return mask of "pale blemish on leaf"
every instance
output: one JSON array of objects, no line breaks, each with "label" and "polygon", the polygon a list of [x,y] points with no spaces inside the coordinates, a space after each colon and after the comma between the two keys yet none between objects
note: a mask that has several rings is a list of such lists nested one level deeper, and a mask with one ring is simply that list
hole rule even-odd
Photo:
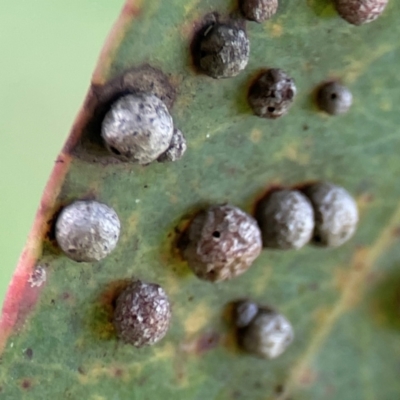
[{"label": "pale blemish on leaf", "polygon": [[304,143],[307,139],[303,139],[303,143],[297,142],[298,141],[293,141],[289,144],[285,146],[282,150],[275,153],[274,155],[274,159],[279,160],[283,158],[297,163],[304,166],[308,165],[310,161],[310,154],[304,150]]},{"label": "pale blemish on leaf", "polygon": [[209,319],[211,314],[211,311],[205,303],[201,303],[193,310],[189,314],[189,315],[184,322],[185,331],[187,335],[191,335],[195,333],[200,331],[203,327],[207,325]]},{"label": "pale blemish on leaf", "polygon": [[91,400],[106,400],[106,398],[102,396],[95,394],[91,396]]},{"label": "pale blemish on leaf", "polygon": [[140,220],[140,211],[136,210],[138,211],[133,212],[128,218],[126,222],[123,226],[121,231],[120,244],[125,244],[132,241],[132,237],[136,235],[138,223]]},{"label": "pale blemish on leaf", "polygon": [[[183,282],[181,276],[177,276],[173,271],[165,277],[164,284],[168,289],[168,294],[169,296],[173,296],[179,293],[182,287]],[[166,264],[166,268],[168,268],[168,264]],[[190,273],[189,270],[188,273]]]},{"label": "pale blemish on leaf", "polygon": [[175,204],[179,203],[179,197],[172,193],[168,193],[169,201],[171,204]]},{"label": "pale blemish on leaf", "polygon": [[334,8],[333,3],[331,0],[307,0],[307,3],[309,7],[313,8],[314,12],[320,17],[332,17],[337,16],[337,12]]},{"label": "pale blemish on leaf", "polygon": [[322,306],[317,308],[314,311],[312,317],[312,319],[317,327],[322,326],[324,325],[332,309],[326,306]]},{"label": "pale blemish on leaf", "polygon": [[84,385],[88,384],[92,384],[96,382],[100,379],[106,377],[112,377],[113,375],[111,366],[106,366],[99,363],[96,363],[88,367],[84,374],[81,374],[77,375],[78,377],[79,382]]},{"label": "pale blemish on leaf", "polygon": [[299,372],[298,380],[299,378],[298,384],[301,386],[305,386],[305,387],[313,385],[317,380],[318,376],[316,371],[308,367]]},{"label": "pale blemish on leaf", "polygon": [[[352,275],[352,271],[347,268],[338,268],[334,273],[334,277],[335,285],[337,289],[341,293],[347,289],[347,284]],[[347,298],[346,308],[349,309],[353,308],[358,305],[361,299],[361,293],[356,290],[349,294]]]},{"label": "pale blemish on leaf", "polygon": [[262,133],[260,129],[253,129],[251,132],[250,136],[250,140],[254,143],[256,144],[259,143],[262,137]]},{"label": "pale blemish on leaf", "polygon": [[360,220],[362,220],[362,217],[374,203],[374,196],[369,193],[363,193],[356,198],[357,207],[359,211],[360,216]]},{"label": "pale blemish on leaf", "polygon": [[92,385],[104,379],[118,379],[123,382],[127,382],[136,376],[138,376],[142,373],[143,365],[136,363],[130,363],[129,366],[123,364],[119,364],[113,363],[109,365],[104,365],[100,363],[96,363],[83,368],[82,372],[77,375],[79,382],[83,385]]},{"label": "pale blemish on leaf", "polygon": [[201,1],[202,0],[191,0],[191,1],[185,4],[184,7],[185,15],[185,19],[192,11],[196,11],[196,9]]},{"label": "pale blemish on leaf", "polygon": [[393,106],[392,105],[391,101],[387,100],[384,100],[380,103],[379,107],[381,110],[387,112],[392,111]]},{"label": "pale blemish on leaf", "polygon": [[266,28],[266,29],[269,35],[274,38],[279,38],[283,33],[283,26],[277,23],[272,23],[272,24],[269,22],[265,24]]},{"label": "pale blemish on leaf", "polygon": [[214,162],[214,157],[210,156],[208,156],[205,160],[205,165],[206,167],[210,167]]},{"label": "pale blemish on leaf", "polygon": [[393,44],[384,43],[375,49],[371,49],[371,51],[365,55],[363,59],[345,57],[346,68],[338,72],[338,76],[343,76],[343,81],[347,82],[351,84],[355,82],[361,76],[366,72],[371,65],[382,57],[386,54],[394,50]]},{"label": "pale blemish on leaf", "polygon": [[263,295],[265,292],[265,290],[268,286],[268,284],[272,277],[273,273],[273,267],[269,265],[258,265],[257,267],[253,266],[253,268],[257,268],[258,270],[257,280],[255,281],[254,292],[255,294],[259,295]]},{"label": "pale blemish on leaf", "polygon": [[339,267],[333,271],[333,279],[335,288],[340,292],[342,292],[346,287],[347,282],[349,278],[350,273],[348,269],[348,267],[342,268],[344,267]]},{"label": "pale blemish on leaf", "polygon": [[170,342],[166,341],[167,339],[163,341],[165,342],[160,342],[160,343],[154,346],[154,351],[152,356],[149,360],[149,362],[158,362],[163,361],[167,359],[172,359],[174,355],[175,351],[175,347]]}]

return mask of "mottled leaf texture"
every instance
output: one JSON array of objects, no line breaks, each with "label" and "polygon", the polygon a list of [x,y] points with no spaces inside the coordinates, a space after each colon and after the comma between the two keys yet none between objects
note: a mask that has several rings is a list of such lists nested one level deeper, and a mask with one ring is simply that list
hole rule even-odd
[{"label": "mottled leaf texture", "polygon": [[[104,400],[205,399],[298,400],[329,399],[352,400],[396,400],[400,395],[400,186],[397,182],[400,171],[400,93],[399,0],[391,0],[382,16],[374,22],[356,28],[339,17],[328,0],[282,1],[276,15],[263,24],[248,22],[246,28],[251,43],[250,62],[236,78],[215,80],[194,69],[190,50],[194,31],[201,28],[206,15],[216,11],[225,22],[238,6],[232,0],[128,0],[99,60],[87,98],[67,142],[57,160],[26,247],[9,288],[0,324],[0,399],[5,400],[67,399]],[[357,234],[341,248],[329,249],[307,246],[299,251],[264,250],[248,272],[230,281],[214,284],[197,279],[175,249],[179,234],[196,212],[209,205],[228,202],[250,213],[269,188],[299,186],[315,180],[328,180],[347,189],[356,198],[361,215]],[[169,106],[175,125],[185,134],[189,148],[181,160],[171,163],[129,164],[110,157],[100,143],[100,121],[110,101],[136,87],[151,88]],[[93,199],[113,207],[121,220],[121,237],[115,250],[107,258],[95,263],[77,263],[67,258],[54,242],[54,219],[62,207],[78,199]],[[138,349],[117,341],[111,322],[113,302],[131,277],[161,285],[169,295],[172,309],[171,327],[165,338],[155,346]],[[229,302],[247,297],[281,311],[293,325],[296,338],[284,354],[275,360],[265,360],[246,354],[237,347],[229,315]],[[252,82],[265,68],[281,68],[294,79],[298,91],[290,113],[273,121],[254,116],[245,98]],[[355,101],[347,114],[335,117],[320,112],[315,104],[316,89],[324,82],[335,79],[350,88]],[[130,75],[120,78],[130,68]]]}]

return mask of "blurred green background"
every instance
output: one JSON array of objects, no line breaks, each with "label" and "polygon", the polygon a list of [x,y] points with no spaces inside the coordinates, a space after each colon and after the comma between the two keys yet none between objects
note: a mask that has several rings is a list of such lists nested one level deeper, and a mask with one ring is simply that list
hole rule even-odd
[{"label": "blurred green background", "polygon": [[3,301],[12,274],[27,237],[45,185],[55,159],[65,140],[85,96],[96,61],[104,41],[123,4],[123,0],[26,0],[20,1],[0,0],[0,135],[1,139],[0,154],[0,250],[1,254],[0,275],[0,306]]}]

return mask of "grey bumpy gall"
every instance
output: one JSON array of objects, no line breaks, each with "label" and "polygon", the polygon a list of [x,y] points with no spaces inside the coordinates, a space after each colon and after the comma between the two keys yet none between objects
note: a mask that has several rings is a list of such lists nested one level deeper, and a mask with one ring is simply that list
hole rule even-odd
[{"label": "grey bumpy gall", "polygon": [[329,114],[334,115],[338,115],[346,113],[350,108],[352,104],[353,99],[352,94],[348,88],[336,82],[330,82],[325,84],[319,89],[317,97],[318,103],[319,108]]},{"label": "grey bumpy gall", "polygon": [[243,328],[240,332],[241,342],[242,347],[247,351],[262,358],[273,359],[281,355],[293,341],[294,337],[293,327],[287,319],[282,315],[273,310],[266,308],[259,308],[258,312],[255,317],[251,320],[247,327]]},{"label": "grey bumpy gall", "polygon": [[240,7],[244,16],[249,20],[254,21],[260,23],[265,21],[269,19],[277,12],[278,6],[278,0],[240,0]]},{"label": "grey bumpy gall", "polygon": [[258,305],[250,300],[243,300],[235,304],[234,313],[234,318],[235,324],[237,328],[243,328],[249,325],[250,323],[258,313]]},{"label": "grey bumpy gall", "polygon": [[371,22],[377,19],[383,12],[388,4],[388,0],[335,0],[334,3],[337,10],[340,16],[348,22],[355,25],[360,25]]},{"label": "grey bumpy gall", "polygon": [[157,97],[153,95],[143,94],[131,94],[121,98],[114,103],[104,119],[102,125],[102,136],[107,147],[113,155],[127,161],[136,162],[140,164],[148,164],[155,160],[169,148],[173,134],[173,121],[165,104]]},{"label": "grey bumpy gall", "polygon": [[153,345],[161,340],[167,332],[170,324],[171,312],[170,304],[167,296],[165,292],[158,284],[146,283],[139,281],[134,281],[117,298],[113,322],[119,339],[128,344],[138,347]]},{"label": "grey bumpy gall", "polygon": [[183,249],[183,255],[189,266],[199,278],[215,282],[231,279],[245,272],[259,255],[262,248],[261,234],[255,220],[250,216],[236,207],[229,205],[220,205],[211,207],[197,215],[190,224],[187,234],[188,245]]},{"label": "grey bumpy gall", "polygon": [[315,220],[314,243],[321,246],[332,247],[337,247],[343,244],[353,236],[356,230],[359,219],[357,205],[355,201],[349,193],[343,188],[327,182],[321,182],[313,185],[306,189],[305,193],[309,198],[314,208]]},{"label": "grey bumpy gall", "polygon": [[260,117],[273,119],[278,118],[288,113],[289,110],[292,105],[297,90],[293,79],[280,69],[273,68],[266,71],[260,75],[250,88],[248,98],[249,103],[255,114]]},{"label": "grey bumpy gall", "polygon": [[301,192],[294,190],[279,190],[271,193],[261,204],[258,214],[258,221],[261,229],[264,247],[279,249],[298,249],[302,247],[310,241],[312,237],[314,228],[314,214],[312,206],[309,200]]},{"label": "grey bumpy gall", "polygon": [[248,64],[250,52],[250,43],[244,30],[236,27],[219,24],[215,24],[207,29],[204,36],[201,41],[200,48],[200,66],[205,73],[216,79],[233,77],[239,74]]},{"label": "grey bumpy gall", "polygon": [[77,201],[68,206],[63,209],[58,218],[56,224],[56,239],[60,247],[67,256],[76,261],[85,262],[97,261],[102,259],[108,255],[115,247],[118,241],[120,230],[120,221],[115,211],[106,205],[95,201]]},{"label": "grey bumpy gall", "polygon": [[173,162],[178,160],[182,158],[187,149],[187,145],[186,140],[184,136],[180,130],[175,128],[170,145],[166,152],[161,155],[158,159],[159,162]]}]

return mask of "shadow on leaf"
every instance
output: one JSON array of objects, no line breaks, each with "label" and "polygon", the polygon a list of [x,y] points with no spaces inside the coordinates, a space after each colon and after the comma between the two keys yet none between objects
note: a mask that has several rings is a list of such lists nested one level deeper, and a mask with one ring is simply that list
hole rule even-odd
[{"label": "shadow on leaf", "polygon": [[110,340],[116,338],[116,334],[114,326],[112,322],[115,305],[116,300],[121,293],[132,281],[128,279],[111,282],[105,287],[94,302],[94,303],[90,311],[89,319],[89,328],[91,333],[95,335],[98,340]]},{"label": "shadow on leaf", "polygon": [[371,302],[370,306],[375,318],[379,323],[379,324],[391,329],[398,330],[400,335],[400,271],[396,271],[395,273],[388,274],[378,285],[373,291],[370,302]]}]

